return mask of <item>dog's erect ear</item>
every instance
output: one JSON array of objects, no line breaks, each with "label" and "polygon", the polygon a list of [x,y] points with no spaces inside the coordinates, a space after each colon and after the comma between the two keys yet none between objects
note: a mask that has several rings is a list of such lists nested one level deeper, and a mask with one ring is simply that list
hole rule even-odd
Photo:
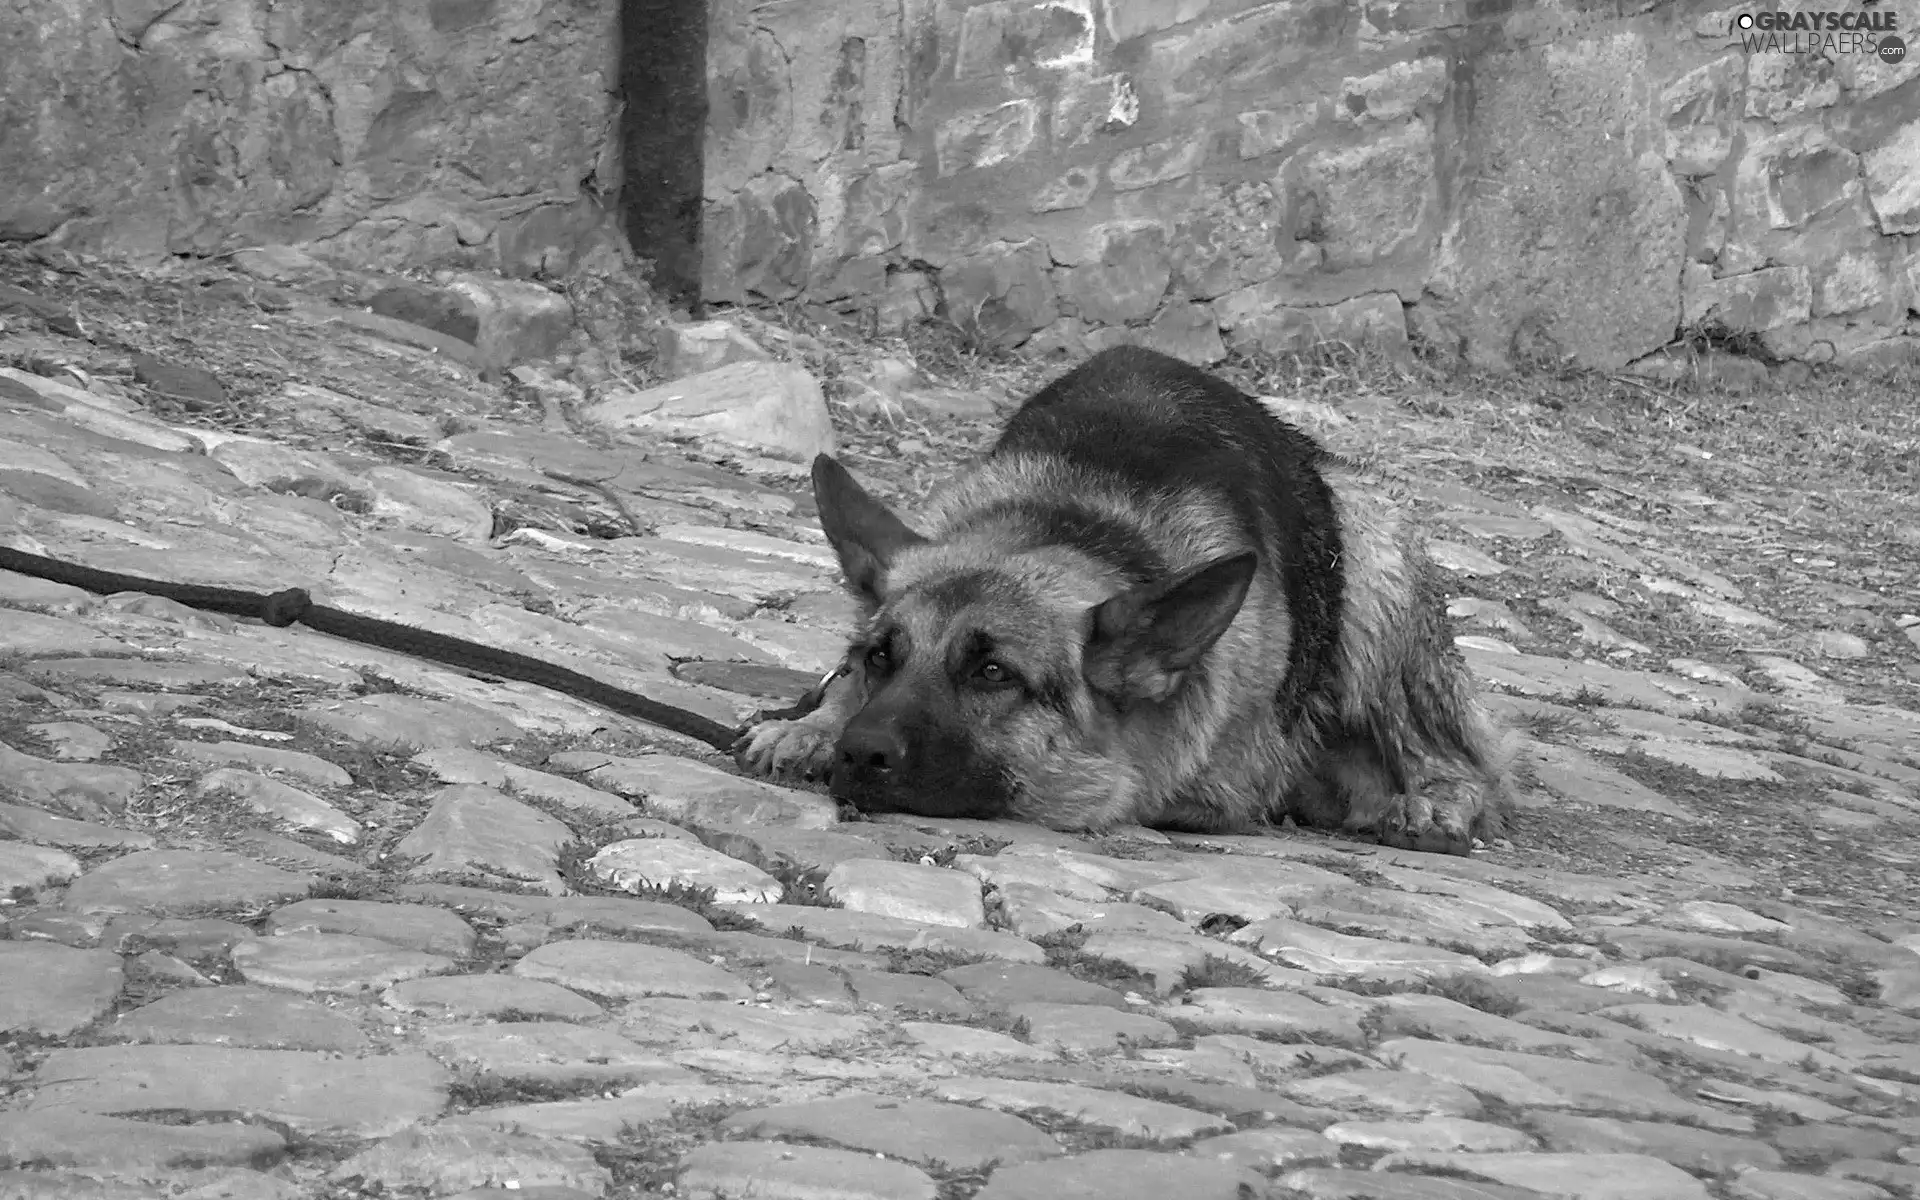
[{"label": "dog's erect ear", "polygon": [[823,529],[841,563],[845,580],[858,599],[870,606],[877,606],[886,570],[899,549],[926,541],[857,483],[849,472],[835,459],[823,453],[814,459],[812,474],[814,494]]},{"label": "dog's erect ear", "polygon": [[1255,553],[1246,552],[1214,560],[1183,575],[1124,591],[1087,610],[1083,671],[1093,689],[1119,699],[1164,699],[1178,682],[1180,673],[1194,665],[1225,633],[1242,606],[1258,563]]}]

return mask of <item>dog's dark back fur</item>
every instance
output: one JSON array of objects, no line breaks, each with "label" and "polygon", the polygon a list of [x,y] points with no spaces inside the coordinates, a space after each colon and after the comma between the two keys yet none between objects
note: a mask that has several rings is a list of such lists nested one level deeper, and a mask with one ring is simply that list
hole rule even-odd
[{"label": "dog's dark back fur", "polygon": [[[1324,690],[1334,669],[1344,575],[1333,495],[1319,468],[1326,453],[1311,437],[1271,415],[1261,404],[1225,382],[1176,359],[1131,346],[1104,351],[1037,393],[1011,419],[989,455],[1046,454],[1119,481],[1126,490],[1174,495],[1200,490],[1221,495],[1244,528],[1246,545],[1277,548],[1274,568],[1283,582],[1292,630],[1286,679],[1277,700],[1284,728],[1302,716],[1306,697]],[[1029,521],[1144,583],[1165,573],[1168,565],[1136,531],[1088,513],[1053,507]],[[1012,497],[1007,507],[1032,507],[1031,497]]]}]

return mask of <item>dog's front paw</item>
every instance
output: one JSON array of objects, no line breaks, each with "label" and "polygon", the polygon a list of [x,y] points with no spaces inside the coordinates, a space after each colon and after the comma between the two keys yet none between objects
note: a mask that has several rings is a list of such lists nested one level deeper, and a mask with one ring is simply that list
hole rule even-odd
[{"label": "dog's front paw", "polygon": [[805,718],[791,720],[768,720],[746,731],[734,744],[734,757],[741,769],[751,774],[779,779],[812,781],[825,778],[832,760],[836,731]]}]

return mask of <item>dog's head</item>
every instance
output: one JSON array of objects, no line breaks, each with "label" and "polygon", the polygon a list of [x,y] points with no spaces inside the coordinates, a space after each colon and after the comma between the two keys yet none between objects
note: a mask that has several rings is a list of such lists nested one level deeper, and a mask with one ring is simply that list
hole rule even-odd
[{"label": "dog's head", "polygon": [[861,605],[862,621],[849,658],[852,669],[864,673],[866,703],[840,735],[831,775],[833,794],[865,811],[904,811],[933,816],[1028,819],[1068,828],[1109,823],[1133,792],[1126,756],[1113,753],[1126,714],[1136,705],[1165,703],[1234,620],[1256,569],[1253,553],[1232,554],[1171,577],[1135,582],[1074,545],[1071,535],[1013,507],[1002,515],[932,541],[913,530],[858,484],[836,460],[822,454],[813,465],[814,492],[825,532],[839,557],[847,585]]}]

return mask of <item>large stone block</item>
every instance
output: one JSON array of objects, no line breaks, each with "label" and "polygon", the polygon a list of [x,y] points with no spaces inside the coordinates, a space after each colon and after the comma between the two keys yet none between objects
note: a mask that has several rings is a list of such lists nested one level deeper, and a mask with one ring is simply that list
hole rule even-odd
[{"label": "large stone block", "polygon": [[1118,324],[1152,315],[1166,291],[1170,275],[1165,229],[1157,222],[1135,221],[1098,226],[1091,237],[1097,252],[1092,262],[1055,272],[1060,296],[1072,304],[1084,320],[1098,324]]},{"label": "large stone block", "polygon": [[943,178],[968,170],[994,166],[1025,154],[1033,144],[1040,128],[1038,103],[1031,98],[1020,98],[983,110],[960,113],[943,122],[935,134],[935,149],[938,174]]},{"label": "large stone block", "polygon": [[1832,59],[1821,54],[1762,52],[1746,56],[1749,61],[1745,93],[1745,114],[1751,118],[1776,122],[1814,110],[1829,108],[1840,99],[1841,88]]},{"label": "large stone block", "polygon": [[905,162],[885,165],[854,180],[847,188],[837,232],[841,253],[854,256],[882,256],[898,248],[906,238],[909,213],[919,185],[919,164]]},{"label": "large stone block", "polygon": [[1314,150],[1300,156],[1288,174],[1314,216],[1296,225],[1299,235],[1322,246],[1325,269],[1337,271],[1373,265],[1408,250],[1423,251],[1434,232],[1439,205],[1432,134],[1422,120],[1408,120],[1359,145]]},{"label": "large stone block", "polygon": [[1875,229],[1874,216],[1864,195],[1856,187],[1847,202],[1795,230],[1777,231],[1761,241],[1758,251],[1770,263],[1806,270],[1811,284],[1811,315],[1815,318],[1846,315],[1897,327],[1905,315],[1904,289],[1899,283],[1899,239],[1881,236]]},{"label": "large stone block", "polygon": [[1171,252],[1174,286],[1191,297],[1205,299],[1285,274],[1302,274],[1318,267],[1322,258],[1319,244],[1298,239],[1287,206],[1267,183],[1249,181],[1206,187],[1175,226]]},{"label": "large stone block", "polygon": [[680,325],[668,325],[661,328],[655,337],[660,369],[669,381],[683,378],[737,363],[769,361],[771,356],[737,327],[724,320],[713,319]]},{"label": "large stone block", "polygon": [[1868,371],[1899,370],[1905,372],[1920,364],[1920,338],[1845,318],[1816,318],[1807,322],[1782,328],[1761,335],[1762,345],[1773,357]]},{"label": "large stone block", "polygon": [[807,284],[815,234],[815,202],[800,182],[783,174],[771,173],[755,178],[737,192],[707,203],[703,230],[701,294],[706,301],[744,302],[750,298],[781,300],[798,295]]},{"label": "large stone block", "polygon": [[1392,64],[1379,71],[1343,80],[1338,111],[1344,119],[1357,123],[1385,123],[1399,121],[1418,112],[1427,112],[1445,96],[1449,74],[1446,60],[1435,55]]},{"label": "large stone block", "polygon": [[1453,27],[1463,27],[1471,23],[1469,0],[1367,0],[1358,6],[1358,40],[1361,48],[1368,51],[1419,43],[1433,31]]},{"label": "large stone block", "polygon": [[[1824,114],[1823,122],[1837,141],[1857,153],[1864,154],[1883,144],[1920,111],[1920,77],[1896,88],[1870,97],[1848,95],[1848,102]],[[1907,61],[1920,63],[1920,56],[1910,54]]]},{"label": "large stone block", "polygon": [[973,186],[973,180],[962,180],[950,185],[934,181],[913,209],[900,255],[905,259],[942,267],[961,257],[985,252],[996,242],[1028,240],[1031,227],[1017,209],[1003,205],[990,188]]},{"label": "large stone block", "polygon": [[1858,371],[1895,373],[1906,378],[1920,363],[1920,337],[1894,333],[1883,337],[1864,337],[1856,335],[1840,338],[1835,346],[1834,362],[1841,367]]},{"label": "large stone block", "polygon": [[1726,244],[1728,217],[1730,212],[1725,187],[1718,184],[1717,178],[1689,179],[1683,182],[1683,199],[1686,215],[1685,255],[1688,261],[1711,263],[1718,261]]},{"label": "large stone block", "polygon": [[[492,240],[499,225],[537,208],[572,206],[601,159],[609,134],[612,12],[555,0],[438,9],[386,0],[304,6],[241,0],[216,4],[77,4],[61,0],[29,0],[0,9],[0,228],[15,237],[58,233],[71,248],[140,255],[218,253],[245,245],[311,243],[372,266],[495,265]],[[530,254],[524,242],[505,257],[509,269]]]},{"label": "large stone block", "polygon": [[1191,32],[1154,41],[1142,74],[1159,94],[1167,112],[1178,113],[1199,102],[1234,93],[1269,94],[1286,84],[1308,57],[1337,38],[1344,16],[1344,6],[1318,0],[1300,4],[1286,2],[1265,4],[1199,26]]},{"label": "large stone block", "polygon": [[[1899,282],[1893,271],[1893,246],[1888,244],[1843,252],[1828,260],[1814,280],[1811,313],[1817,317],[1862,314],[1884,309],[1894,300]],[[1890,324],[1898,321],[1901,314],[1883,311],[1876,314]]]},{"label": "large stone block", "polygon": [[839,261],[832,271],[816,270],[810,289],[811,298],[815,301],[832,304],[844,301],[864,301],[878,295],[884,290],[887,265],[882,257],[854,257]]},{"label": "large stone block", "polygon": [[497,378],[514,365],[554,355],[573,330],[573,308],[567,297],[532,282],[475,275],[448,278],[446,288],[472,306],[477,314],[476,360],[486,378]]},{"label": "large stone block", "polygon": [[1302,353],[1327,344],[1374,347],[1396,358],[1405,355],[1409,348],[1404,307],[1396,294],[1374,293],[1330,305],[1304,306],[1275,303],[1277,291],[1274,284],[1263,284],[1224,296],[1216,303],[1220,324],[1229,331],[1229,345],[1248,346],[1274,353]]},{"label": "large stone block", "polygon": [[1674,173],[1683,176],[1706,176],[1717,172],[1728,157],[1740,121],[1742,89],[1750,60],[1743,54],[1726,54],[1683,74],[1665,87],[1661,95],[1667,122],[1667,154]]},{"label": "large stone block", "polygon": [[1029,67],[1056,68],[1084,65],[1093,62],[1095,33],[1090,0],[990,0],[967,9],[959,21],[959,42],[953,66],[956,79],[996,75]]},{"label": "large stone block", "polygon": [[1807,320],[1810,313],[1812,294],[1809,273],[1801,267],[1775,267],[1716,280],[1706,264],[1689,263],[1683,278],[1683,321],[1688,326],[1723,329],[1735,333],[1760,333]]},{"label": "large stone block", "polygon": [[948,319],[1002,345],[1015,347],[1059,316],[1054,287],[1049,274],[1051,261],[1043,243],[1035,240],[1017,244],[999,243],[954,261],[940,271],[938,279],[942,307]]},{"label": "large stone block", "polygon": [[357,148],[356,164],[370,196],[378,200],[391,200],[420,192],[433,171],[439,148],[451,140],[456,116],[446,97],[436,90],[412,88],[394,92],[383,107],[374,114]]},{"label": "large stone block", "polygon": [[1865,155],[1867,191],[1882,233],[1920,233],[1920,117],[1897,129],[1888,139]]},{"label": "large stone block", "polygon": [[737,191],[773,167],[793,133],[793,69],[788,55],[770,29],[742,22],[716,21],[711,32],[708,67],[708,118],[704,148],[706,189],[709,199]]},{"label": "large stone block", "polygon": [[1087,144],[1099,135],[1120,133],[1133,127],[1139,119],[1140,100],[1132,77],[1123,72],[1092,77],[1069,79],[1061,85],[1053,110],[1052,125],[1055,144],[1064,147],[1075,147]]},{"label": "large stone block", "polygon": [[13,226],[17,236],[40,236],[64,226],[69,244],[147,255],[165,252],[210,252],[240,241],[278,241],[312,234],[314,223],[306,211],[328,195],[339,173],[341,153],[329,98],[319,80],[295,72],[269,73],[265,49],[236,36],[244,11],[208,27],[182,13],[158,14],[151,47],[137,54],[118,43],[104,7],[43,2],[0,12],[0,162],[0,225]]},{"label": "large stone block", "polygon": [[1189,176],[1204,164],[1210,140],[1209,134],[1184,135],[1129,149],[1115,156],[1108,170],[1109,181],[1116,191],[1134,191]]},{"label": "large stone block", "polygon": [[340,175],[342,150],[333,122],[331,102],[313,76],[288,71],[267,77],[259,64],[234,64],[217,73],[218,82],[185,109],[175,168],[176,210],[168,245],[175,252],[212,253],[244,240],[294,240],[316,232],[313,222],[301,214],[326,200]]},{"label": "large stone block", "polygon": [[1052,212],[1075,210],[1086,206],[1098,188],[1100,175],[1096,167],[1080,166],[1071,168],[1036,191],[1029,205],[1029,211],[1037,215]]},{"label": "large stone block", "polygon": [[1685,215],[1680,191],[1666,165],[1665,122],[1653,103],[1647,44],[1637,33],[1621,33],[1484,57],[1476,66],[1476,113],[1464,147],[1463,174],[1472,179],[1442,240],[1426,303],[1475,363],[1499,368],[1513,362],[1517,335],[1587,366],[1615,369],[1669,342],[1678,326]]},{"label": "large stone block", "polygon": [[1022,347],[1022,355],[1031,361],[1047,362],[1080,360],[1090,356],[1094,351],[1088,342],[1086,325],[1076,317],[1061,317],[1035,333]]},{"label": "large stone block", "polygon": [[505,274],[523,278],[559,278],[567,274],[588,250],[609,230],[608,213],[591,200],[585,198],[569,203],[544,204],[502,221],[495,236],[498,268]]},{"label": "large stone block", "polygon": [[389,271],[444,264],[478,267],[485,260],[489,223],[486,213],[473,203],[424,195],[372,209],[364,218],[317,242],[329,260]]},{"label": "large stone block", "polygon": [[800,180],[826,211],[833,176],[857,177],[864,169],[900,160],[903,129],[922,130],[918,107],[945,42],[937,38],[926,8],[903,14],[899,0],[838,0],[830,4],[769,5],[752,0],[711,0],[705,7],[708,32],[708,90],[707,195],[733,190],[766,169],[778,169]]},{"label": "large stone block", "polygon": [[[483,248],[499,221],[542,202],[568,204],[582,196],[581,182],[602,169],[608,139],[618,133],[610,119],[614,62],[607,17],[554,0],[442,16],[460,27],[451,35],[414,35],[406,10],[391,0],[321,6],[270,6],[275,17],[291,8],[329,10],[288,15],[292,23],[306,27],[299,44],[313,60],[312,74],[326,92],[341,145],[341,182],[320,214],[335,226],[379,220],[413,223],[411,205],[426,200],[426,213],[461,212],[456,245],[474,250],[453,258],[478,263],[489,256]],[[391,203],[361,215],[366,196],[382,195]]]},{"label": "large stone block", "polygon": [[1102,6],[1106,31],[1113,42],[1121,43],[1143,35],[1158,32],[1203,16],[1211,8],[1212,0],[1107,0]]},{"label": "large stone block", "polygon": [[[185,87],[169,88],[163,95],[118,40],[104,6],[38,4],[0,9],[0,62],[5,63],[5,81],[0,86],[0,163],[0,227],[11,238],[39,237],[53,232],[74,216],[109,206],[121,190],[147,183],[149,153],[125,134],[145,124],[136,119],[133,101],[177,109],[186,102]],[[164,237],[164,220],[150,233],[148,251],[158,251]]]},{"label": "large stone block", "polygon": [[875,300],[875,317],[880,331],[897,332],[936,315],[940,302],[940,293],[932,278],[924,272],[911,270],[888,271],[882,290]]},{"label": "large stone block", "polygon": [[367,308],[375,314],[423,327],[473,345],[479,340],[480,318],[477,302],[462,291],[426,285],[410,280],[398,280],[385,286],[367,299]]},{"label": "large stone block", "polygon": [[1224,360],[1227,350],[1220,336],[1217,318],[1209,306],[1175,298],[1168,303],[1149,325],[1140,340],[1143,344],[1198,366],[1209,366]]},{"label": "large stone block", "polygon": [[691,376],[663,386],[615,394],[581,412],[584,419],[609,428],[711,436],[803,462],[834,449],[834,433],[820,386],[804,368],[792,363],[740,362]]},{"label": "large stone block", "polygon": [[1920,79],[1920,56],[1912,52],[1911,43],[1915,36],[1910,24],[1912,18],[1903,15],[1899,34],[1909,42],[1909,50],[1898,63],[1887,63],[1876,54],[1848,53],[1835,55],[1834,72],[1849,103],[1878,98]]},{"label": "large stone block", "polygon": [[1693,389],[1713,388],[1732,393],[1743,394],[1765,384],[1771,375],[1768,366],[1758,359],[1713,348],[1681,344],[1667,347],[1627,366],[1626,373],[1642,378]]},{"label": "large stone block", "polygon": [[[283,60],[296,69],[311,70],[333,58],[355,38],[364,38],[385,44],[378,36],[387,14],[379,4],[349,3],[330,5],[270,5],[264,16],[264,31],[267,42],[277,48]],[[152,31],[144,24],[163,17],[172,7],[163,3],[152,3],[150,11],[138,20],[144,26],[129,36],[146,37]],[[116,14],[123,22],[127,19],[124,9],[134,6],[115,4]]]},{"label": "large stone block", "polygon": [[1763,238],[1768,231],[1798,228],[1860,195],[1860,160],[1816,126],[1797,126],[1773,132],[1755,126],[1749,128],[1746,151],[1734,168],[1729,241],[1751,245]]},{"label": "large stone block", "polygon": [[1290,148],[1314,129],[1323,107],[1316,99],[1273,107],[1240,112],[1235,116],[1241,130],[1238,149],[1239,157],[1245,161]]}]

